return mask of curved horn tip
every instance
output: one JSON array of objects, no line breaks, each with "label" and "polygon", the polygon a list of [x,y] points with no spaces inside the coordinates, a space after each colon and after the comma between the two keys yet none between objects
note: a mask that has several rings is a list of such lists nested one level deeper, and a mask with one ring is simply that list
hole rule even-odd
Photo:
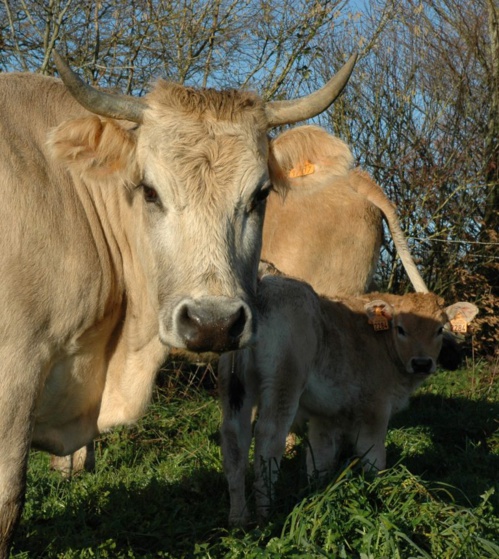
[{"label": "curved horn tip", "polygon": [[63,73],[65,69],[69,69],[69,65],[65,58],[55,49],[53,49],[52,52],[52,56],[57,70],[59,74]]},{"label": "curved horn tip", "polygon": [[56,49],[53,49],[52,52],[52,56],[56,65],[56,66],[63,60],[61,55],[60,55]]},{"label": "curved horn tip", "polygon": [[358,53],[354,52],[336,74],[320,89],[304,97],[298,98],[293,100],[268,102],[265,108],[268,120],[268,124],[269,128],[285,124],[291,124],[311,118],[326,110],[336,99],[341,93],[348,82],[358,57]]},{"label": "curved horn tip", "polygon": [[55,64],[61,78],[73,97],[85,108],[91,112],[106,117],[132,121],[140,124],[143,119],[145,105],[142,101],[131,96],[127,96],[111,94],[96,89],[84,82],[70,67],[66,60],[54,49],[53,54]]}]

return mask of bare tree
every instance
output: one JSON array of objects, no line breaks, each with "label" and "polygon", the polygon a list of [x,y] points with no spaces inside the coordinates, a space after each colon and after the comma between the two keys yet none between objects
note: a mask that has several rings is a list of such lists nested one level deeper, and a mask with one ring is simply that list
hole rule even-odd
[{"label": "bare tree", "polygon": [[320,50],[320,37],[339,15],[345,0],[211,0],[134,0],[124,3],[119,0],[81,2],[70,0],[4,0],[0,13],[2,45],[0,67],[4,71],[21,69],[48,73],[52,73],[51,52],[55,45],[75,66],[83,71],[86,79],[96,84],[114,86],[125,92],[142,93],[152,79],[162,77],[198,86],[249,87],[257,89],[267,97],[289,96],[299,92],[308,76],[312,62]]},{"label": "bare tree", "polygon": [[[453,298],[469,295],[477,301],[492,333],[488,339],[496,345],[497,328],[499,276],[498,231],[498,87],[499,44],[497,37],[497,0],[480,0],[464,4],[458,0],[402,0],[397,5],[381,0],[370,3],[371,9],[359,16],[352,39],[358,43],[362,55],[348,88],[332,113],[321,117],[324,124],[350,142],[360,163],[370,171],[397,205],[404,228],[410,237],[411,246],[428,284],[435,291]],[[408,287],[391,243],[387,240],[378,279],[385,287],[398,292]],[[346,33],[336,31],[330,42],[330,58],[339,57],[340,46],[347,42]]]}]

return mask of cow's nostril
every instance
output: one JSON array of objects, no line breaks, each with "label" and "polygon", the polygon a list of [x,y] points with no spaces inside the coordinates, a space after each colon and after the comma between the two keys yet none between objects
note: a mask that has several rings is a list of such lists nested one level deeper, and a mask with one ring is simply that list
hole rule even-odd
[{"label": "cow's nostril", "polygon": [[192,308],[185,304],[180,311],[178,315],[178,325],[182,332],[184,336],[189,336],[189,333],[194,333],[200,327],[202,323],[202,319]]},{"label": "cow's nostril", "polygon": [[433,360],[430,358],[424,358],[413,358],[411,361],[412,369],[414,373],[427,374],[431,372],[433,364]]},{"label": "cow's nostril", "polygon": [[247,322],[247,318],[245,309],[242,305],[237,312],[235,312],[229,320],[228,329],[228,334],[233,340],[237,340],[241,336],[243,332]]}]

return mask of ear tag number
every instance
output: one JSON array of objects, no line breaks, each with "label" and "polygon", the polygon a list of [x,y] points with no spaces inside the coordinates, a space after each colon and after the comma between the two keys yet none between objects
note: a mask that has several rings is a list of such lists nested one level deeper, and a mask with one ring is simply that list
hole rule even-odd
[{"label": "ear tag number", "polygon": [[455,317],[455,318],[450,321],[451,327],[452,332],[460,333],[464,333],[463,334],[467,332],[467,322],[466,320],[461,313],[457,313]]},{"label": "ear tag number", "polygon": [[369,319],[368,323],[373,326],[374,331],[382,331],[389,330],[389,323],[387,318],[384,314],[383,307],[379,306],[375,306],[373,309],[373,316]]}]

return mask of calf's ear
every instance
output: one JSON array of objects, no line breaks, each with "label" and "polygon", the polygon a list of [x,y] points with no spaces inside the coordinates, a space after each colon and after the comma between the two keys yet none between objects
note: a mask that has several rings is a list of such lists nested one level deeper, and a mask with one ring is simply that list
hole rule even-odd
[{"label": "calf's ear", "polygon": [[467,326],[477,314],[479,310],[474,304],[466,302],[459,302],[449,306],[445,310],[448,320],[447,326],[450,330],[445,329],[443,334],[442,347],[438,358],[438,362],[442,368],[449,370],[454,370],[458,369],[462,361],[461,351],[459,339],[453,334],[465,334],[467,330]]},{"label": "calf's ear", "polygon": [[137,173],[136,152],[136,135],[132,130],[128,130],[125,123],[119,123],[112,119],[91,116],[84,118],[71,120],[64,122],[49,133],[48,143],[54,158],[62,162],[73,172],[83,178],[96,180],[109,179],[127,182],[133,181]]},{"label": "calf's ear", "polygon": [[467,324],[469,324],[480,310],[473,304],[468,302],[458,302],[445,308],[445,313],[451,326],[451,331],[465,333]]},{"label": "calf's ear", "polygon": [[368,323],[372,325],[375,331],[388,330],[389,328],[389,324],[393,317],[394,311],[393,307],[385,301],[380,299],[375,299],[375,300],[368,302],[364,307],[368,319]]}]

